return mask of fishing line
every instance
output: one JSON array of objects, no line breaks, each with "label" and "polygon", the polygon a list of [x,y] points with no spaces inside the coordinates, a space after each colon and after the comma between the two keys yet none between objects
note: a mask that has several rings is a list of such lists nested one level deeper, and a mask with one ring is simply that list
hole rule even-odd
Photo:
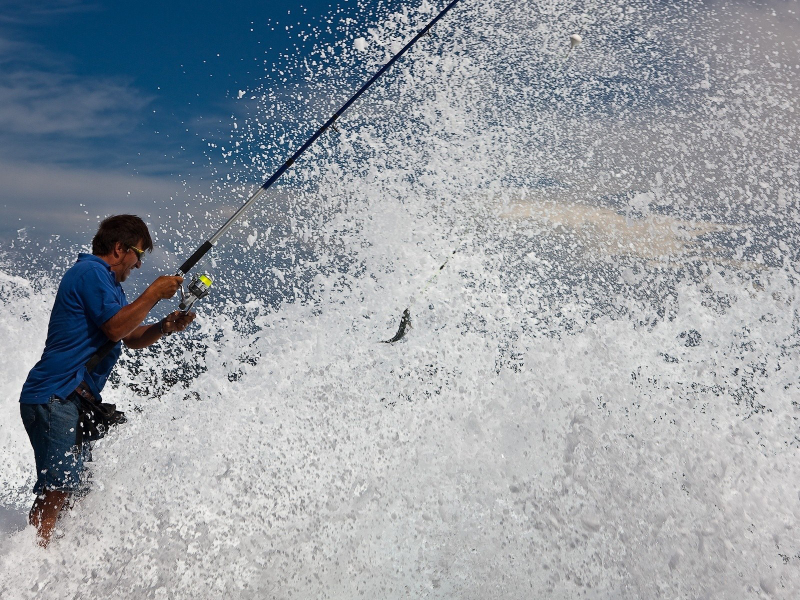
[{"label": "fishing line", "polygon": [[406,334],[408,329],[412,327],[411,322],[410,309],[415,303],[418,297],[423,297],[427,291],[436,280],[441,272],[447,265],[452,258],[463,245],[463,241],[469,232],[463,234],[459,240],[457,245],[433,274],[428,279],[421,290],[410,299],[408,306],[404,310],[401,317],[401,321],[397,333],[390,339],[381,341],[383,343],[393,344],[403,338]]},{"label": "fishing line", "polygon": [[[417,295],[413,296],[409,304],[404,310],[401,316],[401,320],[396,334],[391,338],[381,342],[392,344],[402,339],[406,334],[408,329],[412,327],[410,310],[416,300],[417,296],[423,296],[428,289],[435,281],[441,271],[445,268],[449,261],[457,252],[463,244],[464,234],[458,242],[457,246],[432,276],[427,281],[423,289]],[[585,23],[583,23],[579,33],[570,35],[570,46],[567,53],[564,57],[558,64],[556,68],[556,72],[560,72],[566,65],[571,55],[572,51],[582,43],[582,34],[585,28]]]}]

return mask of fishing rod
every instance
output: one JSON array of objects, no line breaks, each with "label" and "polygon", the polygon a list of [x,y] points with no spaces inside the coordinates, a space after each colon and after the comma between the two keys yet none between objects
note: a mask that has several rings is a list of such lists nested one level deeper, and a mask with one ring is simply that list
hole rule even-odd
[{"label": "fishing rod", "polygon": [[[445,8],[420,31],[378,71],[337,111],[287,160],[259,187],[237,211],[207,240],[178,268],[176,275],[183,276],[189,272],[217,242],[226,232],[302,155],[328,128],[336,128],[335,123],[350,106],[421,38],[430,32],[432,27],[446,15],[460,0],[452,0]],[[212,280],[206,275],[194,277],[187,292],[181,288],[181,298],[180,309],[186,313],[195,302],[208,294]]]},{"label": "fishing rod", "polygon": [[[178,268],[176,275],[182,277],[190,271],[216,243],[220,238],[295,162],[326,130],[332,127],[336,129],[335,122],[357,99],[421,38],[457,4],[461,0],[452,0],[445,8],[420,31],[378,71],[335,113],[284,163],[248,199],[235,213]],[[194,277],[186,291],[181,285],[180,292],[181,300],[179,306],[180,312],[188,312],[196,302],[209,294],[212,283],[211,279],[206,273]],[[86,366],[90,373],[116,344],[109,339],[90,359]]]}]

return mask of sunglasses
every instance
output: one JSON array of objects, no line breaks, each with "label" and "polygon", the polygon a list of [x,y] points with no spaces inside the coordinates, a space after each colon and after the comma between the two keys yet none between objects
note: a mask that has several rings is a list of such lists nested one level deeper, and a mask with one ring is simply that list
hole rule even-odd
[{"label": "sunglasses", "polygon": [[144,251],[135,246],[129,246],[129,249],[134,251],[136,253],[138,262],[142,262],[143,257],[145,253]]}]

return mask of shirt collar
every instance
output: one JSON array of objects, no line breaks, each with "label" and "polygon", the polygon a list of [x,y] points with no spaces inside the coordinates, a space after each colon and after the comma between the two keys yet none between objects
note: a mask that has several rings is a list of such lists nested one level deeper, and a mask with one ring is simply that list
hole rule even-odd
[{"label": "shirt collar", "polygon": [[109,264],[104,260],[96,255],[84,253],[78,253],[78,262],[85,261],[96,262],[103,265],[111,273],[111,268]]}]

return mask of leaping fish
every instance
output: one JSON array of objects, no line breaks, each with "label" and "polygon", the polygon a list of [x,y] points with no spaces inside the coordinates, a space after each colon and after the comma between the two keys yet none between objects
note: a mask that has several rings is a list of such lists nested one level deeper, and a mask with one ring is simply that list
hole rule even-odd
[{"label": "leaping fish", "polygon": [[394,337],[388,340],[383,340],[382,343],[387,343],[391,344],[397,342],[405,336],[407,328],[411,327],[410,311],[407,307],[403,312],[398,330]]}]

